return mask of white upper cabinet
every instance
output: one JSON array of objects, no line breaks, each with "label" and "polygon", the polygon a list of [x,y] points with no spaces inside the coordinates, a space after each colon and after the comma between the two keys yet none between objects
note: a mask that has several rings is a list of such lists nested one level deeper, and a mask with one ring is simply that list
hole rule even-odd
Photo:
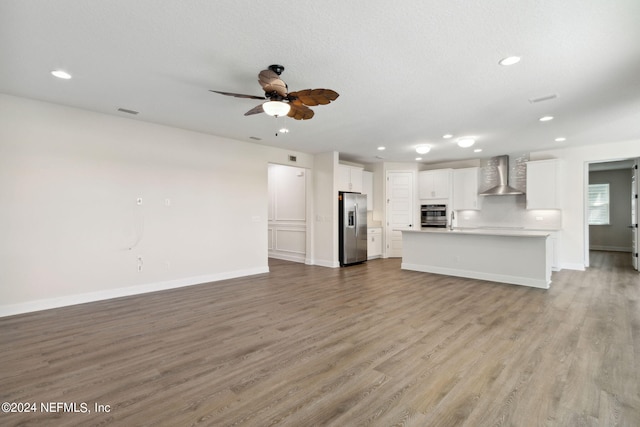
[{"label": "white upper cabinet", "polygon": [[455,169],[453,171],[453,210],[479,210],[481,206],[481,198],[478,194],[479,182],[479,167],[471,167],[473,168]]},{"label": "white upper cabinet", "polygon": [[527,209],[560,209],[559,184],[559,169],[560,163],[556,158],[551,160],[531,161],[527,162],[526,171],[526,205]]},{"label": "white upper cabinet", "polygon": [[362,194],[367,194],[367,211],[373,211],[373,172],[363,171],[363,187]]},{"label": "white upper cabinet", "polygon": [[352,166],[342,165],[338,165],[338,190],[341,191],[358,192],[362,192],[363,188],[363,168],[356,167]]},{"label": "white upper cabinet", "polygon": [[423,171],[419,173],[419,197],[421,200],[436,199],[447,199],[451,196],[452,174],[452,169],[441,169],[437,170]]}]

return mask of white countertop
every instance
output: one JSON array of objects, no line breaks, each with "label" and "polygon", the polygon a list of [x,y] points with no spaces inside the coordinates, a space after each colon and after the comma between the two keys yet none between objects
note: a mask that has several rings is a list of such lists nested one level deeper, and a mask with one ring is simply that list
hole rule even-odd
[{"label": "white countertop", "polygon": [[419,233],[458,234],[479,235],[502,236],[527,237],[545,237],[550,235],[553,231],[529,230],[525,229],[495,228],[455,228],[451,230],[448,228],[426,228],[428,229],[412,230],[399,230],[403,232]]}]

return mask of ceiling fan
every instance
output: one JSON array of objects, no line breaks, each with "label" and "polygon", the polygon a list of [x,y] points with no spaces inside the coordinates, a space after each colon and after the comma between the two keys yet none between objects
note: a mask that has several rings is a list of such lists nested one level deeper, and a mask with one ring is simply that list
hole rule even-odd
[{"label": "ceiling fan", "polygon": [[258,76],[258,80],[265,93],[265,97],[212,90],[209,91],[224,95],[240,98],[268,100],[243,114],[247,116],[262,113],[277,117],[286,115],[296,120],[307,120],[313,118],[314,112],[308,106],[326,105],[336,100],[339,94],[331,89],[308,89],[292,92],[288,92],[288,87],[286,83],[280,79],[280,75],[284,70],[284,66],[280,65],[270,65],[267,70],[262,70]]}]

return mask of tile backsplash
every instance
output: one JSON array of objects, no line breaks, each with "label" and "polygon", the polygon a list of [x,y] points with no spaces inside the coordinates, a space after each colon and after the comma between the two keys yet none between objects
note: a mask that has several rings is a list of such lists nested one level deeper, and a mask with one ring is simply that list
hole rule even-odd
[{"label": "tile backsplash", "polygon": [[504,196],[489,196],[483,197],[482,204],[482,209],[477,211],[456,211],[457,227],[496,227],[500,228],[504,227],[549,230],[558,230],[562,228],[562,212],[559,210],[526,210],[526,195],[506,195]]}]

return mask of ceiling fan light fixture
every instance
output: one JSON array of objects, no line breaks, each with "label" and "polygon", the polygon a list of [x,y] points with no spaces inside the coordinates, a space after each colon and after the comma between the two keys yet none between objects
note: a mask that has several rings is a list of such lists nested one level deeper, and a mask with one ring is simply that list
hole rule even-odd
[{"label": "ceiling fan light fixture", "polygon": [[268,115],[278,117],[287,115],[290,110],[290,105],[287,103],[279,101],[268,101],[262,104],[264,112]]}]

